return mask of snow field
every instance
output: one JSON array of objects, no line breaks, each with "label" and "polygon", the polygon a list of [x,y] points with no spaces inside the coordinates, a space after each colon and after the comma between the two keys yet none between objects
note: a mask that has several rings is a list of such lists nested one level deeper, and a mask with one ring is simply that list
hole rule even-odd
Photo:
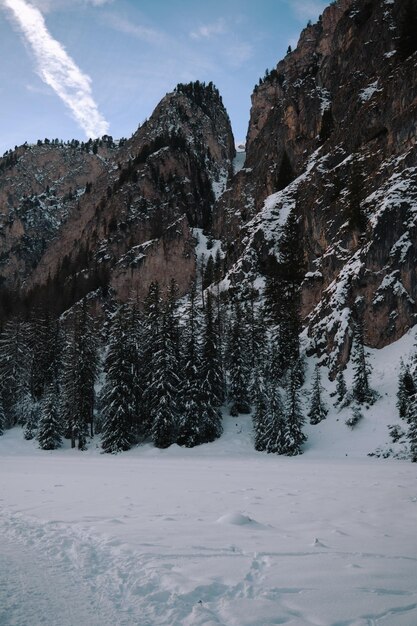
[{"label": "snow field", "polygon": [[[52,453],[37,449],[35,441],[25,441],[20,427],[7,431],[0,439],[0,626],[131,626],[273,626],[415,626],[417,622],[417,477],[415,464],[406,461],[368,458],[367,453],[389,446],[387,424],[399,422],[395,406],[399,361],[412,354],[415,336],[412,331],[395,344],[379,351],[371,351],[372,384],[381,397],[352,431],[344,424],[351,411],[331,409],[327,418],[317,426],[305,425],[309,437],[303,456],[291,458],[257,453],[253,448],[250,416],[224,417],[225,432],[219,440],[189,450],[174,445],[163,451],[146,444],[116,456],[101,454],[98,437],[85,453],[65,447]],[[322,371],[326,402],[331,406],[330,392],[335,388]],[[353,374],[349,365],[346,374],[348,388]],[[310,374],[315,362],[308,361]]]},{"label": "snow field", "polygon": [[[0,623],[9,626],[56,624],[88,626],[97,606],[104,615],[98,623],[149,626],[268,626],[274,624],[329,626],[362,626],[373,623],[383,626],[414,626],[417,622],[417,545],[415,534],[417,515],[417,478],[414,465],[403,461],[343,458],[339,459],[291,458],[255,453],[248,444],[249,418],[226,418],[226,435],[219,442],[189,451],[175,446],[164,452],[146,446],[118,456],[100,455],[94,447],[84,454],[66,449],[46,454],[23,440],[19,428],[8,432],[0,439],[1,559],[9,571],[21,568],[35,580],[33,603],[22,613],[26,598],[21,586],[0,585]],[[57,614],[59,602],[45,602],[52,593],[50,580],[72,609],[65,612],[65,622]],[[80,600],[71,604],[71,584]],[[43,621],[37,620],[40,608],[49,612]]]}]

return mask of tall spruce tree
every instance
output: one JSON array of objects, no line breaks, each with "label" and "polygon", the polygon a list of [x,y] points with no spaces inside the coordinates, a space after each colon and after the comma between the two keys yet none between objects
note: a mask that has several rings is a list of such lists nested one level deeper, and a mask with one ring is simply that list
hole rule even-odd
[{"label": "tall spruce tree", "polygon": [[135,394],[134,365],[129,355],[130,341],[128,324],[130,312],[126,306],[121,306],[115,315],[111,327],[108,350],[105,361],[104,368],[106,377],[101,398],[101,404],[103,415],[102,440],[102,447],[105,452],[112,453],[128,450],[134,441],[135,405]]},{"label": "tall spruce tree", "polygon": [[[281,454],[288,453],[288,425],[280,389],[273,381],[269,381],[266,386],[267,394],[267,403],[268,409],[267,414],[267,418],[265,426],[265,450],[269,453]],[[291,448],[291,455],[293,453]]]},{"label": "tall spruce tree", "polygon": [[6,423],[5,415],[4,411],[2,398],[0,394],[0,436],[4,434],[5,427]]},{"label": "tall spruce tree", "polygon": [[159,333],[156,344],[153,362],[154,371],[152,381],[149,390],[153,397],[151,410],[152,430],[152,440],[155,446],[161,448],[166,448],[177,441],[179,417],[179,387],[180,383],[178,373],[177,347],[173,334],[175,311],[172,307],[172,303],[168,301],[164,307]]},{"label": "tall spruce tree", "polygon": [[316,364],[313,380],[310,399],[310,406],[308,414],[311,424],[316,425],[326,418],[328,411],[326,404],[324,402],[322,397],[324,389],[321,383],[321,378],[319,366]]},{"label": "tall spruce tree", "polygon": [[206,295],[206,302],[204,312],[204,319],[202,341],[202,377],[206,382],[207,388],[211,399],[210,402],[213,406],[219,406],[224,402],[225,396],[225,384],[221,348],[221,341],[219,329],[219,325],[215,320],[214,298],[209,290]]},{"label": "tall spruce tree", "polygon": [[90,436],[94,434],[93,424],[95,395],[94,387],[98,372],[98,345],[93,321],[88,312],[85,298],[81,305],[77,307],[73,316],[67,336],[63,358],[62,381],[62,396],[61,400],[62,414],[65,420],[65,434],[71,438],[71,446],[74,448],[78,439],[78,449],[85,450],[88,434],[88,427],[90,427]]},{"label": "tall spruce tree", "polygon": [[39,402],[33,399],[30,393],[27,391],[23,397],[19,409],[24,420],[24,438],[27,440],[31,440],[36,436],[39,423],[41,407]]},{"label": "tall spruce tree", "polygon": [[413,377],[411,373],[409,364],[405,364],[401,361],[398,385],[397,400],[397,407],[401,418],[407,421],[409,420],[409,414],[413,399],[413,398],[417,391]]},{"label": "tall spruce tree", "polygon": [[251,408],[250,403],[250,372],[249,357],[246,330],[243,317],[242,308],[239,301],[236,300],[233,307],[233,313],[230,328],[228,351],[228,357],[230,385],[231,415],[236,416],[240,413],[249,413]]},{"label": "tall spruce tree", "polygon": [[127,359],[131,367],[131,390],[133,405],[133,415],[132,432],[135,442],[139,441],[145,436],[145,420],[143,412],[143,398],[145,389],[146,373],[144,365],[144,350],[146,342],[145,333],[145,329],[143,317],[140,313],[136,304],[131,304],[127,309],[127,328],[126,351]]},{"label": "tall spruce tree", "polygon": [[302,429],[305,421],[301,405],[300,390],[301,386],[300,373],[297,363],[287,371],[285,390],[286,392],[285,411],[286,430],[285,434],[284,453],[290,456],[298,455],[302,453],[302,446],[307,438]]},{"label": "tall spruce tree", "polygon": [[412,399],[408,413],[408,420],[409,426],[407,434],[407,439],[409,444],[410,452],[410,457],[412,462],[417,462],[417,394],[415,394]]},{"label": "tall spruce tree", "polygon": [[54,384],[51,384],[47,391],[42,404],[41,416],[37,436],[39,447],[45,450],[54,450],[60,447],[62,443],[62,424],[59,416],[58,409],[57,390]]},{"label": "tall spruce tree", "polygon": [[12,426],[18,423],[19,419],[19,412],[18,408],[24,394],[28,387],[29,379],[30,350],[27,341],[27,324],[18,318],[9,321],[5,323],[0,339],[0,383],[3,399],[3,403],[7,424]]},{"label": "tall spruce tree", "polygon": [[28,343],[30,350],[30,389],[32,397],[37,400],[41,399],[45,390],[57,377],[57,373],[60,356],[60,348],[59,325],[57,321],[53,320],[48,311],[38,310],[32,317],[28,325]]},{"label": "tall spruce tree", "polygon": [[186,321],[183,335],[184,339],[184,365],[181,395],[181,416],[179,420],[178,436],[177,441],[180,446],[192,447],[204,442],[205,437],[201,397],[201,389],[202,381],[201,377],[202,367],[200,344],[200,322],[197,301],[197,293],[196,282],[193,280],[190,290],[186,314]]},{"label": "tall spruce tree", "polygon": [[269,407],[266,387],[264,378],[261,374],[260,369],[256,368],[254,375],[254,381],[253,386],[254,394],[255,410],[253,415],[254,445],[255,449],[259,451],[265,451],[267,444],[267,425],[269,417]]},{"label": "tall spruce tree", "polygon": [[343,369],[339,369],[336,378],[336,404],[342,406],[343,406],[347,398],[347,388],[344,376]]},{"label": "tall spruce tree", "polygon": [[142,429],[144,437],[151,436],[152,428],[152,423],[156,399],[153,393],[153,389],[155,381],[157,350],[160,344],[162,328],[162,301],[159,283],[155,281],[150,284],[147,296],[144,303],[144,338],[142,368],[143,384],[142,407]]},{"label": "tall spruce tree", "polygon": [[256,306],[256,301],[259,295],[258,291],[251,286],[248,291],[248,301],[244,307],[244,314],[246,322],[247,333],[249,353],[249,365],[251,372],[250,395],[251,399],[254,399],[256,395],[255,372],[261,369],[267,357],[267,345],[265,315],[263,306]]},{"label": "tall spruce tree", "polygon": [[376,399],[376,393],[370,388],[369,378],[371,370],[364,344],[364,330],[362,321],[359,317],[354,325],[353,334],[352,359],[354,372],[352,393],[355,401],[359,404],[373,404]]}]

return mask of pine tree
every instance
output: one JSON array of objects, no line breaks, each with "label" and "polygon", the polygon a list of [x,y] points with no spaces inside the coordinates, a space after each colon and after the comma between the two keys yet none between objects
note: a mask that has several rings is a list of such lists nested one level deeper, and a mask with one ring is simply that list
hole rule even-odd
[{"label": "pine tree", "polygon": [[267,351],[266,328],[264,308],[262,306],[256,307],[256,300],[259,294],[258,291],[252,286],[248,290],[249,299],[244,308],[244,315],[246,324],[248,343],[249,366],[251,371],[250,396],[252,400],[256,396],[254,381],[254,375],[257,369],[262,369],[262,365],[265,361],[267,357]]},{"label": "pine tree", "polygon": [[293,448],[288,449],[288,432],[289,424],[285,414],[285,409],[282,401],[280,387],[271,381],[267,385],[267,418],[265,422],[265,449],[267,453],[284,454],[298,454],[299,452],[293,452]]},{"label": "pine tree", "polygon": [[39,403],[33,400],[31,396],[27,393],[25,405],[26,404],[24,411],[25,415],[25,419],[24,438],[28,440],[34,439],[36,436],[39,423],[40,415],[40,408]]},{"label": "pine tree", "polygon": [[353,338],[352,357],[354,372],[352,393],[354,398],[358,404],[363,404],[367,403],[372,404],[376,401],[376,394],[371,388],[369,382],[369,376],[371,371],[364,345],[364,331],[362,321],[359,319],[354,326]]},{"label": "pine tree", "polygon": [[347,399],[347,388],[344,376],[343,369],[340,369],[337,374],[336,379],[336,396],[337,394],[336,403],[337,405],[344,406],[344,403]]},{"label": "pine tree", "polygon": [[101,404],[104,417],[102,431],[102,447],[105,452],[114,453],[127,450],[131,447],[133,440],[133,426],[135,422],[134,370],[129,351],[128,317],[130,312],[126,306],[121,306],[113,319],[110,334],[109,345],[104,367],[106,378],[101,399]]},{"label": "pine tree", "polygon": [[229,372],[230,382],[230,397],[232,404],[230,414],[236,416],[240,413],[250,413],[250,398],[249,394],[250,378],[250,374],[248,349],[242,310],[240,303],[236,301],[233,308],[233,315],[231,323],[228,351]]},{"label": "pine tree", "polygon": [[142,439],[145,433],[145,428],[143,410],[143,397],[145,389],[146,373],[144,367],[144,347],[146,343],[144,321],[136,306],[131,304],[127,309],[127,326],[126,349],[126,357],[131,367],[131,390],[133,405],[133,416],[132,433],[136,442]]},{"label": "pine tree", "polygon": [[321,383],[321,379],[320,370],[317,364],[315,370],[311,392],[310,404],[310,408],[308,414],[311,424],[315,425],[319,423],[324,419],[325,419],[328,413],[328,409],[323,401],[322,396],[324,390]]},{"label": "pine tree", "polygon": [[214,261],[212,255],[210,254],[205,265],[204,273],[203,278],[203,289],[205,289],[210,286],[213,282],[214,278]]},{"label": "pine tree", "polygon": [[2,398],[0,396],[0,436],[4,434],[4,432],[6,424],[5,414],[4,411]]},{"label": "pine tree", "polygon": [[61,414],[65,421],[65,436],[71,437],[71,446],[75,447],[78,438],[78,449],[85,450],[88,434],[88,426],[90,426],[90,436],[94,434],[93,428],[94,404],[95,399],[94,386],[98,372],[98,348],[93,321],[87,310],[87,302],[83,300],[82,305],[76,308],[66,339],[63,358],[62,379]]},{"label": "pine tree", "polygon": [[155,405],[155,398],[153,394],[153,386],[155,381],[156,363],[156,352],[160,341],[162,322],[162,301],[159,283],[156,281],[150,284],[147,296],[144,303],[144,339],[142,368],[143,384],[142,407],[142,431],[144,437],[150,436],[152,429],[153,410]]},{"label": "pine tree", "polygon": [[409,426],[407,434],[407,439],[409,444],[411,461],[413,462],[417,462],[417,394],[415,394],[412,399],[409,410],[408,416],[408,420]]},{"label": "pine tree", "polygon": [[18,407],[24,393],[28,387],[29,375],[30,352],[27,342],[27,325],[21,319],[14,319],[5,324],[0,340],[0,382],[3,399],[3,405],[7,422],[11,425],[15,425],[19,420],[19,414]]},{"label": "pine tree", "polygon": [[60,356],[60,347],[59,326],[58,322],[53,320],[48,311],[38,311],[32,318],[28,326],[28,344],[30,351],[30,390],[32,397],[37,400],[41,399],[45,389],[57,378],[57,373]]},{"label": "pine tree", "polygon": [[301,383],[299,370],[296,363],[287,373],[286,382],[286,391],[285,412],[286,430],[285,434],[284,453],[290,456],[298,455],[302,453],[302,446],[307,438],[302,430],[305,420],[302,412],[300,394]]},{"label": "pine tree", "polygon": [[222,278],[222,259],[219,247],[216,252],[215,257],[213,271],[213,281],[216,283],[220,282]]},{"label": "pine tree", "polygon": [[176,345],[172,335],[173,323],[172,317],[174,313],[170,302],[165,305],[155,348],[155,353],[153,361],[154,372],[149,391],[153,398],[151,410],[152,429],[151,433],[154,446],[161,448],[166,448],[177,441],[177,437],[179,417],[179,391],[178,362],[176,351]]},{"label": "pine tree", "polygon": [[60,447],[62,443],[61,434],[62,436],[62,426],[58,412],[57,391],[54,385],[50,385],[43,402],[37,437],[40,448],[44,450],[54,450]]},{"label": "pine tree", "polygon": [[257,451],[265,451],[267,444],[267,424],[269,416],[269,410],[267,392],[265,387],[264,378],[261,374],[258,367],[254,374],[254,381],[253,385],[255,404],[255,410],[253,416],[254,440],[254,446]]},{"label": "pine tree", "polygon": [[199,342],[199,331],[200,323],[197,305],[197,294],[195,280],[191,286],[186,315],[186,321],[184,331],[185,348],[184,353],[184,373],[181,394],[181,416],[179,421],[178,436],[177,441],[179,445],[190,447],[203,443],[205,438],[201,401],[201,387],[202,381],[201,377],[202,367],[201,354]]},{"label": "pine tree", "polygon": [[350,417],[346,419],[345,424],[346,422],[346,425],[353,429],[360,420],[363,419],[363,414],[362,414],[360,405],[355,402],[353,405],[352,409],[352,413]]},{"label": "pine tree", "polygon": [[409,417],[409,413],[413,397],[417,390],[415,384],[409,365],[404,365],[403,361],[401,361],[398,386],[397,399],[397,407],[401,418],[408,421]]},{"label": "pine tree", "polygon": [[206,297],[206,305],[204,311],[204,321],[202,343],[202,378],[207,381],[208,392],[211,398],[210,403],[214,406],[219,406],[224,402],[225,396],[225,383],[223,371],[221,348],[221,341],[219,329],[219,324],[217,324],[215,319],[213,295],[208,291]]}]

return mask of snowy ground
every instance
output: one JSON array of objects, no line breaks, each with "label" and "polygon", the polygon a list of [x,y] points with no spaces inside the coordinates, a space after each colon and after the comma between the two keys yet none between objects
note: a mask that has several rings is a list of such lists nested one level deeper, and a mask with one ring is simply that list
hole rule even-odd
[{"label": "snowy ground", "polygon": [[417,626],[417,474],[415,464],[401,460],[368,458],[366,454],[387,443],[387,423],[395,422],[395,389],[400,355],[409,351],[415,338],[410,335],[391,347],[373,353],[374,383],[382,397],[352,432],[344,423],[347,413],[332,411],[320,426],[308,426],[309,440],[304,456],[294,458],[278,457],[254,452],[249,417],[225,418],[225,432],[220,441],[187,451],[175,446],[162,452],[147,445],[117,456],[102,455],[94,443],[86,453],[66,449],[43,453],[34,442],[24,442],[21,429],[8,430],[0,440],[0,626],[112,626],[121,625],[162,626],[308,626]]}]

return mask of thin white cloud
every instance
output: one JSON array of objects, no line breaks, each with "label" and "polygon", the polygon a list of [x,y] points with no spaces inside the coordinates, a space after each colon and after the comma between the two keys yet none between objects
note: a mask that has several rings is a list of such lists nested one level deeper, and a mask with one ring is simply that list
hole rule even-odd
[{"label": "thin white cloud", "polygon": [[35,6],[40,10],[45,13],[46,12],[58,11],[62,9],[78,7],[79,8],[81,4],[87,6],[100,7],[111,3],[115,0],[31,0],[31,4]]},{"label": "thin white cloud", "polygon": [[152,45],[159,45],[167,43],[167,36],[161,31],[134,23],[113,13],[107,13],[106,20],[113,29],[118,31],[135,37],[143,41]]},{"label": "thin white cloud", "polygon": [[87,137],[98,137],[108,132],[109,125],[100,113],[93,98],[90,77],[83,73],[67,53],[62,45],[52,37],[46,27],[44,19],[40,11],[25,0],[0,0],[0,2],[8,11],[34,56],[38,73],[43,82],[53,89],[70,110],[74,118],[84,131]]},{"label": "thin white cloud", "polygon": [[219,19],[212,23],[200,26],[197,30],[191,32],[189,36],[193,39],[210,39],[215,36],[226,34],[227,30],[225,22],[223,19],[219,18]]},{"label": "thin white cloud", "polygon": [[289,0],[289,4],[291,8],[297,17],[301,20],[313,20],[317,19],[319,15],[323,12],[324,8],[329,4],[328,0]]},{"label": "thin white cloud", "polygon": [[245,64],[249,59],[253,57],[254,51],[253,46],[247,43],[243,42],[237,42],[228,48],[225,53],[229,66],[233,68],[238,68]]}]

